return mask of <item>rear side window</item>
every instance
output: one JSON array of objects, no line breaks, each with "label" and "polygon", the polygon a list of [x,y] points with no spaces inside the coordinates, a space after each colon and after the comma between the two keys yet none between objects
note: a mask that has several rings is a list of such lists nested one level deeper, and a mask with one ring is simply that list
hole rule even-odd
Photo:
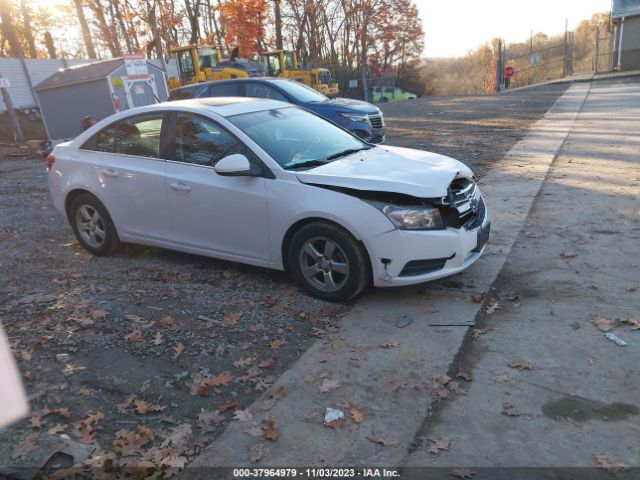
[{"label": "rear side window", "polygon": [[234,96],[238,96],[238,85],[235,83],[228,83],[230,84],[213,85],[209,87],[208,92],[208,96],[211,97]]},{"label": "rear side window", "polygon": [[384,89],[386,93],[394,93],[394,88],[392,87],[387,87]]},{"label": "rear side window", "polygon": [[168,100],[170,101],[181,100],[189,99],[193,98],[193,89],[186,89],[184,90],[179,90],[171,92]]},{"label": "rear side window", "polygon": [[155,113],[130,117],[112,124],[99,131],[82,145],[80,149],[102,152],[138,156],[160,158],[160,140],[163,117],[162,113]]},{"label": "rear side window", "polygon": [[175,137],[175,151],[173,156],[176,161],[204,166],[214,166],[218,161],[226,156],[237,153],[247,154],[247,150],[243,144],[212,120],[191,113],[179,113],[176,118]]},{"label": "rear side window", "polygon": [[248,97],[252,97],[265,98],[287,102],[286,97],[273,88],[267,85],[256,83],[252,83],[250,82],[245,84],[245,95]]}]

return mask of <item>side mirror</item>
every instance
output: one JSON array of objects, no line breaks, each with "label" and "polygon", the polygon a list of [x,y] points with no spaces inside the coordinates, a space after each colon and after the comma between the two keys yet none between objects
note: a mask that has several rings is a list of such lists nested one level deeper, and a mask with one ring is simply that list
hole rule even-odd
[{"label": "side mirror", "polygon": [[246,156],[242,154],[233,154],[223,158],[216,163],[214,169],[216,173],[222,176],[257,176],[261,174],[261,170],[259,166],[251,164]]}]

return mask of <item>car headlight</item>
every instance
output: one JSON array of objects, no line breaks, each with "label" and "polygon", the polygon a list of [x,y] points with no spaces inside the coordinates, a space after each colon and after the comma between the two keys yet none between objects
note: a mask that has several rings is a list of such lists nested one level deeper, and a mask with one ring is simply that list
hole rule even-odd
[{"label": "car headlight", "polygon": [[397,228],[407,230],[424,230],[443,229],[444,225],[438,208],[427,206],[402,206],[379,202],[368,202],[373,206],[380,210]]},{"label": "car headlight", "polygon": [[364,114],[344,113],[340,113],[341,116],[345,118],[354,122],[368,122],[369,120],[368,115]]}]

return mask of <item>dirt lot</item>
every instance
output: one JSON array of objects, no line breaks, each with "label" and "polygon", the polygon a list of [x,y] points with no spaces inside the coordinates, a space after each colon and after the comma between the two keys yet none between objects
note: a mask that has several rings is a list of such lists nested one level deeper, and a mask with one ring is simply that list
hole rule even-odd
[{"label": "dirt lot", "polygon": [[[286,274],[153,248],[127,246],[111,258],[94,258],[79,247],[63,217],[52,208],[47,192],[45,171],[42,160],[7,160],[0,161],[0,314],[23,374],[34,416],[0,433],[0,466],[39,465],[38,446],[61,434],[111,453],[130,457],[122,463],[158,466],[170,474],[223,430],[229,421],[243,421],[246,407],[317,339],[338,331],[340,319],[349,307],[332,305],[303,295]],[[493,97],[430,98],[384,106],[390,144],[429,149],[464,159],[480,174],[525,134],[527,126],[545,112],[567,86],[556,85]],[[284,392],[271,392],[274,403]]]}]

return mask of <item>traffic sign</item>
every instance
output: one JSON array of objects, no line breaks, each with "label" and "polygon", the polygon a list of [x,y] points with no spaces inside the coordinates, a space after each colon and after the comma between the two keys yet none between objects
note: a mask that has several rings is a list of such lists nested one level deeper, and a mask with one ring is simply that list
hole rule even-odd
[{"label": "traffic sign", "polygon": [[511,78],[514,74],[514,68],[510,66],[506,66],[504,69],[504,74],[505,78]]}]

